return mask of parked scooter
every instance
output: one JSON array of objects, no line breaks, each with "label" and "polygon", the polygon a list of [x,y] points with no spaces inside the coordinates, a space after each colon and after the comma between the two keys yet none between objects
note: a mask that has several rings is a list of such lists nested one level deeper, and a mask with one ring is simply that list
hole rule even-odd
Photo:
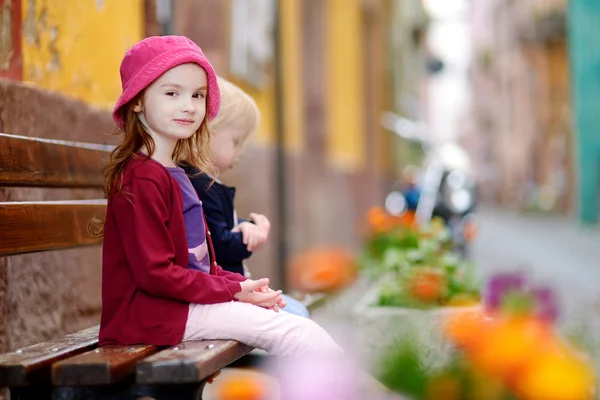
[{"label": "parked scooter", "polygon": [[475,234],[474,213],[477,201],[477,188],[476,181],[469,157],[465,150],[456,143],[435,143],[427,139],[425,124],[408,120],[398,116],[393,113],[387,112],[382,117],[382,122],[385,127],[403,138],[420,143],[424,154],[423,170],[422,174],[414,174],[404,182],[398,182],[387,197],[385,207],[392,215],[400,215],[407,211],[415,211],[415,218],[418,223],[427,223],[434,217],[440,217],[449,229],[456,250],[464,256],[468,254],[468,243]]}]

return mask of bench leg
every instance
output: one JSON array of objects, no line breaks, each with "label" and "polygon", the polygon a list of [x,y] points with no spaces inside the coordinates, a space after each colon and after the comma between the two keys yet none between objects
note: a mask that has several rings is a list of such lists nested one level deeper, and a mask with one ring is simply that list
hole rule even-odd
[{"label": "bench leg", "polygon": [[200,383],[173,385],[140,386],[134,387],[131,399],[136,399],[144,397],[148,397],[155,400],[202,400],[202,394],[206,381]]},{"label": "bench leg", "polygon": [[49,386],[29,386],[25,387],[10,387],[10,400],[34,400],[38,399],[40,400],[51,399],[52,388]]}]

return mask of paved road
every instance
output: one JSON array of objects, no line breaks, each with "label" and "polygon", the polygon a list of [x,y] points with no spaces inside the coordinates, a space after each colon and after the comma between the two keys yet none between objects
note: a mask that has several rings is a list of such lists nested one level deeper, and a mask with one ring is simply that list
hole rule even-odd
[{"label": "paved road", "polygon": [[484,276],[495,270],[502,269],[510,269],[520,265],[527,267],[536,281],[547,282],[558,290],[565,312],[569,314],[583,311],[582,305],[591,306],[600,294],[600,228],[583,228],[571,219],[536,215],[523,215],[508,211],[489,208],[480,211],[480,233],[472,249],[472,256]]}]

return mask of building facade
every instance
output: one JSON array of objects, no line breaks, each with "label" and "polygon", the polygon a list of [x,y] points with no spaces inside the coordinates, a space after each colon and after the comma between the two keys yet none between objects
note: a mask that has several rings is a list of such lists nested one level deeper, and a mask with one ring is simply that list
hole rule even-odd
[{"label": "building facade", "polygon": [[470,132],[465,141],[482,173],[482,195],[489,201],[512,207],[562,213],[569,213],[573,208],[575,177],[573,169],[573,137],[570,104],[569,59],[566,30],[566,4],[565,0],[512,2],[503,0],[483,1],[472,1],[473,55],[471,77],[473,96]]}]

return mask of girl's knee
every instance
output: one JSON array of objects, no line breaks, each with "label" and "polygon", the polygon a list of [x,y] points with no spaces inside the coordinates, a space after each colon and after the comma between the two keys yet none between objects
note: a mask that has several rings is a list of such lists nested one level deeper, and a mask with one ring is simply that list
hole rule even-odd
[{"label": "girl's knee", "polygon": [[314,321],[310,320],[307,320],[303,327],[303,332],[299,337],[303,342],[304,346],[314,352],[323,352],[337,354],[342,354],[345,352],[326,331]]}]

